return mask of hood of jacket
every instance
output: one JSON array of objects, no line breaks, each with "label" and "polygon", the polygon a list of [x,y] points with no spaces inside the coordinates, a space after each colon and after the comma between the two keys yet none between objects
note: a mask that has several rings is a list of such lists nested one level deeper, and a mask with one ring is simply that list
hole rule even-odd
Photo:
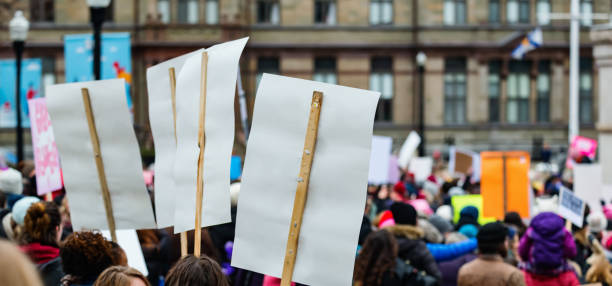
[{"label": "hood of jacket", "polygon": [[562,241],[564,234],[564,223],[562,218],[556,214],[551,212],[546,212],[538,214],[531,222],[530,227],[532,228],[534,239],[540,239],[545,240],[558,239]]},{"label": "hood of jacket", "polygon": [[420,228],[416,226],[408,225],[396,225],[398,224],[390,226],[383,228],[388,231],[396,237],[404,238],[413,240],[418,239],[420,239],[424,237],[424,231]]},{"label": "hood of jacket", "polygon": [[20,247],[22,251],[30,257],[35,264],[43,264],[48,262],[58,257],[59,255],[59,248],[51,246],[46,245],[42,245],[39,243],[29,243],[31,244],[24,245]]}]

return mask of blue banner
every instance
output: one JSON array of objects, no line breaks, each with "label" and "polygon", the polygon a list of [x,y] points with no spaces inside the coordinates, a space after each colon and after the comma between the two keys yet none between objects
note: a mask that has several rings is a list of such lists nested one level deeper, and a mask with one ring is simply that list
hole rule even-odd
[{"label": "blue banner", "polygon": [[236,180],[240,178],[242,174],[241,157],[239,156],[232,156],[231,159],[230,176],[230,180]]},{"label": "blue banner", "polygon": [[[129,33],[107,33],[102,34],[101,55],[101,79],[106,79],[123,78],[126,83],[126,91],[128,106],[132,110],[132,103],[130,94],[131,78],[131,46]],[[88,81],[94,80],[93,71],[93,36],[90,34],[74,34],[64,36],[65,74],[67,83],[73,82]]]},{"label": "blue banner", "polygon": [[[0,128],[15,128],[17,122],[15,90],[16,80],[16,64],[14,59],[9,60],[0,60]],[[23,59],[21,67],[21,82],[20,87],[22,122],[23,127],[30,127],[28,104],[27,100],[40,97],[42,70],[41,59]]]}]

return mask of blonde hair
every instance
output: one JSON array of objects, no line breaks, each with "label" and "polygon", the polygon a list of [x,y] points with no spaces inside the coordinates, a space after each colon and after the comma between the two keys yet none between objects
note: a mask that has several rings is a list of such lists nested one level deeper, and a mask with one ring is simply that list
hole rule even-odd
[{"label": "blonde hair", "polygon": [[0,259],[0,285],[31,286],[43,286],[42,282],[36,269],[30,261],[16,246],[9,242],[0,240],[0,253],[2,253],[2,259]]},{"label": "blonde hair", "polygon": [[103,272],[99,276],[94,283],[93,286],[130,286],[132,279],[140,279],[145,285],[150,286],[149,282],[144,275],[137,270],[133,268],[124,266],[113,266],[108,268]]}]

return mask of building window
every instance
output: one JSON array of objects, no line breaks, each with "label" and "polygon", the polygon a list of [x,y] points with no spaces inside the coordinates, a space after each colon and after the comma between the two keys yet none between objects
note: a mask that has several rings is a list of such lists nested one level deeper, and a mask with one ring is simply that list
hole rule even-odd
[{"label": "building window", "polygon": [[592,24],[593,5],[592,0],[581,0],[580,5],[580,12],[582,17],[581,20],[582,25],[587,26],[591,26]]},{"label": "building window", "polygon": [[371,61],[370,90],[381,92],[381,95],[375,116],[376,121],[392,121],[393,98],[394,90],[393,78],[392,59],[389,57],[383,57],[379,58],[373,58]]},{"label": "building window", "polygon": [[537,20],[539,25],[548,25],[550,24],[550,20],[551,6],[550,0],[538,0],[536,9],[537,13]]},{"label": "building window", "polygon": [[157,3],[157,8],[158,16],[160,19],[162,23],[166,23],[166,24],[170,22],[170,1],[168,0],[158,0]]},{"label": "building window", "polygon": [[466,9],[465,0],[445,0],[444,5],[444,24],[448,25],[461,24],[466,24]]},{"label": "building window", "polygon": [[44,97],[44,92],[48,86],[55,84],[56,80],[55,75],[55,58],[51,57],[43,57],[42,60],[42,86],[41,90]]},{"label": "building window", "polygon": [[530,6],[529,0],[507,0],[507,19],[508,23],[529,23]]},{"label": "building window", "polygon": [[262,76],[263,76],[263,73],[278,74],[280,73],[279,64],[279,59],[276,57],[259,57],[258,60],[257,67],[256,84],[258,88],[258,86]]},{"label": "building window", "polygon": [[501,70],[501,61],[491,61],[489,64],[488,82],[489,102],[489,122],[500,122],[500,112],[501,82],[500,78]]},{"label": "building window", "polygon": [[198,0],[178,0],[178,15],[177,19],[179,23],[184,23],[193,24],[198,23]]},{"label": "building window", "polygon": [[529,106],[530,84],[530,76],[529,72],[531,63],[527,61],[511,61],[509,65],[509,74],[507,78],[507,91],[506,114],[507,123],[525,123],[529,121]]},{"label": "building window", "polygon": [[466,62],[464,58],[450,58],[445,60],[444,91],[444,120],[446,124],[458,124],[465,123],[466,111]]},{"label": "building window", "polygon": [[218,24],[219,20],[219,1],[217,0],[206,0],[206,7],[205,5],[206,11],[206,19],[205,19],[207,24]]},{"label": "building window", "polygon": [[54,0],[31,0],[30,3],[30,15],[32,22],[54,22]]},{"label": "building window", "polygon": [[489,3],[489,22],[492,23],[500,23],[500,16],[501,12],[500,5],[500,0],[490,0]]},{"label": "building window", "polygon": [[323,57],[325,58],[316,58],[315,61],[314,73],[313,80],[316,81],[333,84],[337,84],[336,67],[336,62],[334,58]]},{"label": "building window", "polygon": [[538,65],[538,74],[536,82],[537,88],[537,108],[536,110],[537,122],[549,122],[550,98],[550,88],[551,84],[550,69],[550,61],[540,61]]},{"label": "building window", "polygon": [[315,0],[315,18],[314,20],[316,24],[320,24],[333,25],[336,23],[336,2],[333,0]]},{"label": "building window", "polygon": [[275,0],[258,0],[257,5],[257,19],[258,23],[263,24],[279,24],[280,16],[279,5],[279,1]]},{"label": "building window", "polygon": [[370,0],[370,23],[374,25],[387,24],[391,24],[393,21],[393,4],[392,0]]},{"label": "building window", "polygon": [[580,67],[579,90],[579,113],[580,123],[586,124],[593,123],[593,91],[592,87],[593,83],[592,74],[592,59],[582,58],[580,61]]}]

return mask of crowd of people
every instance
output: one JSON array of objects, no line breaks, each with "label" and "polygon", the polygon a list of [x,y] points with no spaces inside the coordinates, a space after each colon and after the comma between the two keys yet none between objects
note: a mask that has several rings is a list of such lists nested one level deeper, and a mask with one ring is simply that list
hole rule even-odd
[{"label": "crowd of people", "polygon": [[[482,224],[482,215],[476,206],[466,206],[454,211],[451,197],[479,193],[479,184],[468,175],[457,178],[448,177],[443,161],[439,160],[426,181],[416,182],[412,173],[404,172],[399,182],[389,185],[369,185],[367,191],[368,197],[360,232],[354,269],[353,286],[424,285],[526,285],[530,286],[549,285],[571,286],[586,283],[612,284],[612,267],[610,263],[612,244],[612,221],[612,208],[603,205],[604,212],[592,212],[586,208],[582,227],[574,225],[556,214],[555,198],[561,186],[572,188],[571,182],[553,175],[540,185],[535,185],[534,194],[542,200],[532,218],[522,218],[517,212],[508,212],[503,220]],[[73,231],[70,218],[70,208],[64,189],[43,197],[36,196],[35,171],[28,162],[15,167],[0,170],[0,262],[0,285],[139,285],[207,285],[218,286],[233,285],[266,286],[281,285],[278,278],[230,267],[235,225],[231,223],[203,229],[201,241],[203,255],[199,258],[189,255],[181,257],[180,238],[171,228],[137,231],[148,272],[147,277],[129,266],[125,250],[96,231]],[[233,222],[235,218],[240,184],[235,182],[231,187]],[[194,236],[192,231],[188,237],[191,254]],[[154,185],[148,185],[150,194],[154,197]]]}]

